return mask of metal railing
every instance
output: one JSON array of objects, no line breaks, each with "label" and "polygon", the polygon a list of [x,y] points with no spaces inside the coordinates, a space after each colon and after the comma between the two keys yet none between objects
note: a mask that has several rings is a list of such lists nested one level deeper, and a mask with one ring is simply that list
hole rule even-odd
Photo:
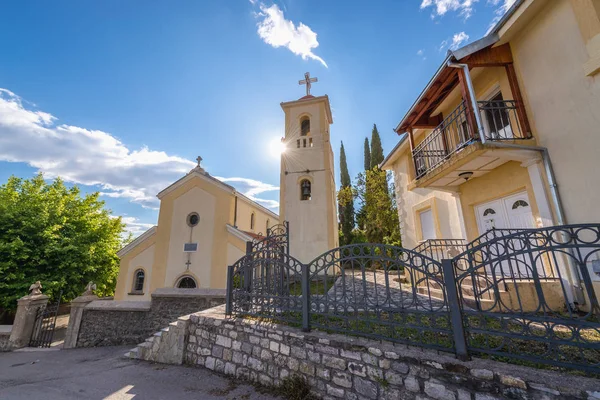
[{"label": "metal railing", "polygon": [[[428,136],[412,150],[417,180],[441,165],[453,155],[479,139],[480,132],[474,132],[468,121],[468,108],[463,100]],[[491,141],[502,140],[519,140],[531,138],[530,134],[522,128],[517,111],[517,103],[513,100],[491,100],[489,101],[478,101],[478,110],[480,114],[486,139]]]},{"label": "metal railing", "polygon": [[439,262],[443,259],[450,259],[465,251],[467,243],[464,239],[427,239],[414,248],[413,251],[423,254]]},{"label": "metal railing", "polygon": [[[600,309],[589,271],[592,260],[600,260],[600,223],[524,230],[491,235],[464,245],[463,253],[440,260],[417,251],[381,244],[355,244],[330,250],[308,263],[302,263],[286,253],[266,248],[251,251],[228,269],[226,312],[230,315],[258,317],[279,321],[308,330],[317,329],[392,341],[453,352],[461,359],[477,354],[557,367],[567,367],[600,374]],[[585,292],[586,304],[572,304],[572,278],[568,264],[575,264]],[[435,256],[436,243],[417,248]]]}]

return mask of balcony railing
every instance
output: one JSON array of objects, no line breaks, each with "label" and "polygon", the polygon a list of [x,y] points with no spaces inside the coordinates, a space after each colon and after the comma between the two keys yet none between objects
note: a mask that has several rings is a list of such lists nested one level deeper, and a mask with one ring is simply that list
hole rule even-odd
[{"label": "balcony railing", "polygon": [[[422,177],[446,161],[455,153],[459,152],[473,142],[480,140],[480,133],[473,132],[472,126],[468,122],[468,109],[463,101],[418,145],[414,148],[413,153],[417,179]],[[518,115],[516,102],[512,100],[493,100],[489,101],[478,101],[478,111],[480,115],[486,140],[494,141],[530,139],[530,134],[523,129]]]}]

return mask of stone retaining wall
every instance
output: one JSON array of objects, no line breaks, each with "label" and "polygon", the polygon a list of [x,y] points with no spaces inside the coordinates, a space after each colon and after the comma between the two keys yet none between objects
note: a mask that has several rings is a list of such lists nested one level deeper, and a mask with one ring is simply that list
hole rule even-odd
[{"label": "stone retaining wall", "polygon": [[99,300],[93,301],[84,307],[77,338],[77,347],[85,347],[136,344],[142,342],[149,336],[167,326],[180,316],[207,309],[225,303],[225,291],[210,289],[180,289],[162,288],[152,293],[152,301],[115,301]]},{"label": "stone retaining wall", "polygon": [[294,328],[251,320],[225,318],[223,306],[189,315],[184,356],[184,363],[199,365],[218,372],[266,385],[278,385],[283,378],[296,374],[306,377],[314,392],[326,399],[424,399],[457,400],[526,399],[538,400],[567,399],[600,399],[600,381],[588,378],[479,359],[462,362],[448,354],[390,343],[316,332],[306,333]]},{"label": "stone retaining wall", "polygon": [[11,331],[10,329],[3,329],[1,328],[5,326],[0,326],[0,352],[4,352],[12,350],[12,346],[9,342]]}]

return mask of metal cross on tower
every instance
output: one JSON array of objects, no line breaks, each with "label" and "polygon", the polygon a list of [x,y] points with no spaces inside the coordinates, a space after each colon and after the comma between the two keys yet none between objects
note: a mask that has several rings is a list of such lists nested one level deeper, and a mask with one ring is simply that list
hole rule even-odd
[{"label": "metal cross on tower", "polygon": [[316,77],[312,78],[311,79],[310,74],[311,73],[307,72],[303,75],[306,77],[302,80],[299,80],[299,85],[306,85],[306,94],[307,96],[310,95],[311,83],[319,82],[318,81],[318,79]]},{"label": "metal cross on tower", "polygon": [[203,160],[202,157],[198,156],[196,159],[197,163],[197,165],[199,168],[202,160]]}]

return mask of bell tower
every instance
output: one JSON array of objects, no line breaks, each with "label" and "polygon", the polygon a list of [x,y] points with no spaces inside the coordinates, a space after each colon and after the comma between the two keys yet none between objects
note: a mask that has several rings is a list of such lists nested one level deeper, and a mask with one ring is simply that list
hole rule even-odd
[{"label": "bell tower", "polygon": [[310,93],[311,83],[318,81],[306,73],[305,78],[298,83],[306,85],[306,95],[298,100],[280,103],[285,115],[285,125],[284,150],[281,155],[280,198],[280,219],[289,221],[290,237],[290,255],[305,263],[327,251],[338,246],[338,229],[333,157],[330,141],[330,126],[333,122],[328,95],[314,97]]}]

